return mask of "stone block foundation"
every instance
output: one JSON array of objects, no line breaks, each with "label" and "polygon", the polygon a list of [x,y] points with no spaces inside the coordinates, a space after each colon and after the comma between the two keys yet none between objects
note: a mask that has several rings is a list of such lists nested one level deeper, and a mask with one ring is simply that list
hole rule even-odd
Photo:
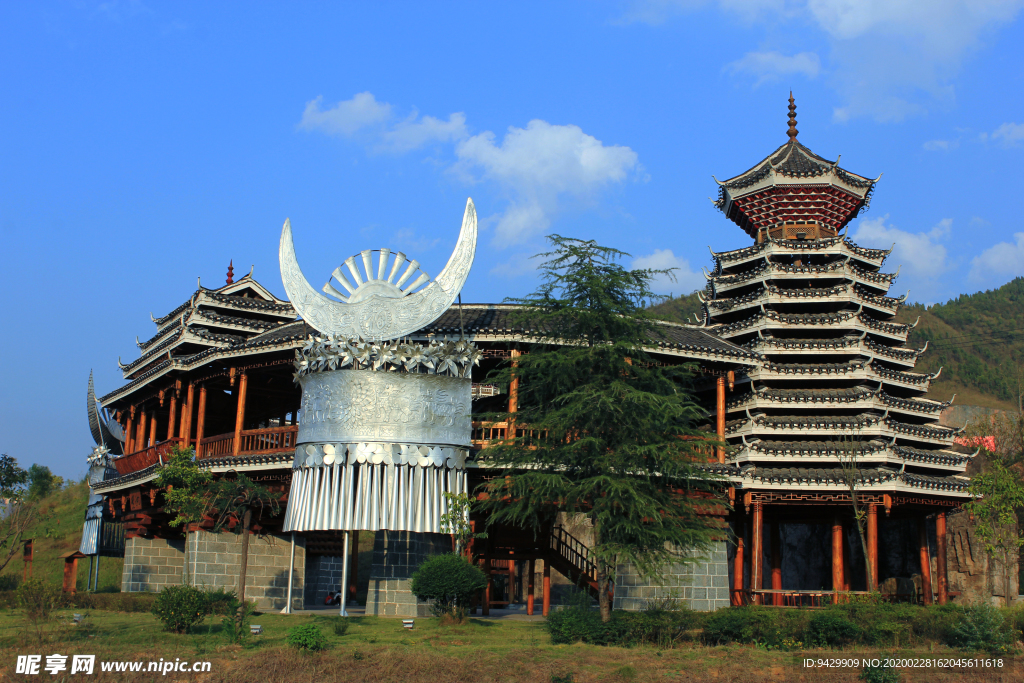
[{"label": "stone block foundation", "polygon": [[693,564],[677,564],[668,566],[664,571],[660,582],[643,578],[631,564],[621,564],[617,566],[613,608],[631,611],[640,611],[651,603],[670,602],[699,611],[710,611],[729,606],[729,573],[726,543],[714,543],[710,552]]},{"label": "stone block foundation", "polygon": [[372,568],[370,574],[366,608],[366,615],[398,617],[424,617],[430,615],[430,606],[427,602],[418,600],[411,592],[411,577],[417,567],[431,555],[452,552],[451,536],[444,534],[421,533],[392,531],[377,531],[375,537]]}]

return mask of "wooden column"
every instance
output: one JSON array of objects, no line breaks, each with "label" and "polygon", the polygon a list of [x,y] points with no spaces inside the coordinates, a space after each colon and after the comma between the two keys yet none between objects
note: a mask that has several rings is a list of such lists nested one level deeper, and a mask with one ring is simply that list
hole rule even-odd
[{"label": "wooden column", "polygon": [[922,597],[924,606],[933,604],[933,594],[930,567],[930,556],[928,544],[926,517],[921,516],[918,521],[920,562],[922,582]]},{"label": "wooden column", "polygon": [[550,614],[550,564],[546,559],[544,562],[542,594],[542,615],[546,617]]},{"label": "wooden column", "polygon": [[192,381],[188,383],[186,405],[187,411],[184,420],[184,425],[185,433],[183,446],[188,449],[192,442],[192,417],[194,410],[194,391],[195,385]]},{"label": "wooden column", "polygon": [[736,523],[736,553],[733,565],[733,582],[731,600],[731,606],[739,606],[744,604],[743,588],[744,570],[744,553],[745,549],[744,528],[744,523],[742,518],[738,517]]},{"label": "wooden column", "polygon": [[509,559],[508,576],[507,582],[508,586],[508,607],[510,608],[514,600],[516,577],[516,561]]},{"label": "wooden column", "polygon": [[484,591],[484,595],[482,607],[482,616],[489,616],[490,604],[492,597],[493,587],[493,583],[491,571],[491,563],[490,559],[484,559],[483,566],[483,570],[485,574],[487,582]]},{"label": "wooden column", "polygon": [[844,543],[843,532],[843,526],[838,517],[834,517],[832,527],[832,581],[833,591],[837,593],[841,592],[845,589],[845,584],[843,567],[844,559],[843,547]]},{"label": "wooden column", "polygon": [[878,567],[878,535],[877,504],[869,504],[867,514],[867,539],[869,562],[871,569],[872,575],[869,579],[868,591],[877,591],[879,582]]},{"label": "wooden column", "polygon": [[[762,580],[763,530],[763,511],[761,502],[755,502],[753,513],[751,565],[751,591],[763,589]],[[763,604],[762,596],[758,595],[754,599],[755,604]]]},{"label": "wooden column", "polygon": [[[774,590],[782,590],[781,556],[781,541],[780,526],[778,520],[773,520],[770,524],[771,564],[771,588]],[[772,603],[776,606],[783,606],[783,599],[781,594],[773,594],[773,598]]]},{"label": "wooden column", "polygon": [[180,439],[184,440],[186,435],[187,420],[188,412],[188,406],[187,397],[182,400],[180,408],[180,415],[178,431],[178,435]]},{"label": "wooden column", "polygon": [[528,583],[526,600],[527,606],[527,615],[531,617],[534,613],[535,574],[535,560],[531,558],[528,562]]},{"label": "wooden column", "polygon": [[167,440],[174,438],[175,434],[175,430],[177,413],[177,389],[171,391],[169,407],[169,413],[167,435]]},{"label": "wooden column", "polygon": [[359,537],[359,531],[352,531],[352,541],[350,562],[349,599],[352,602],[357,600],[358,586],[358,575],[359,553],[358,545]]},{"label": "wooden column", "polygon": [[134,436],[132,432],[133,428],[133,423],[135,412],[135,408],[133,405],[129,411],[125,427],[125,435],[126,439],[125,446],[125,454],[132,453],[134,452]]},{"label": "wooden column", "polygon": [[842,544],[843,554],[843,569],[844,591],[849,592],[851,589],[850,579],[851,581],[850,557],[851,547],[846,541],[849,535],[848,533],[848,525],[844,523],[843,528]]},{"label": "wooden column", "polygon": [[[726,411],[725,410],[725,375],[719,375],[716,379],[716,431],[718,440],[724,442],[725,438]],[[717,456],[720,463],[725,463],[725,450],[723,446],[717,447]]]},{"label": "wooden column", "polygon": [[[936,518],[937,552],[937,564],[938,604],[943,605],[947,603],[948,595],[947,558],[946,527],[946,517],[944,512],[938,512]],[[1009,604],[1008,598],[1005,604]]]},{"label": "wooden column", "polygon": [[200,385],[199,394],[197,416],[197,425],[195,441],[196,445],[196,458],[202,457],[203,449],[202,442],[205,432],[205,422],[206,404],[207,390],[204,384]]},{"label": "wooden column", "polygon": [[234,433],[233,446],[232,454],[235,456],[239,455],[241,448],[241,434],[245,417],[245,411],[247,387],[247,372],[241,371],[239,379],[237,402],[236,421]]},{"label": "wooden column", "polygon": [[136,429],[136,446],[137,450],[142,450],[148,447],[146,440],[146,432],[147,412],[143,407],[138,425]]},{"label": "wooden column", "polygon": [[[510,423],[515,419],[515,414],[518,408],[518,392],[519,380],[517,375],[513,374],[509,387],[509,394],[508,411],[510,414]],[[511,355],[511,363],[513,368],[517,368],[520,355],[519,349],[512,349],[510,353]],[[516,437],[514,424],[508,424],[508,429],[507,436],[510,438]]]},{"label": "wooden column", "polygon": [[150,429],[149,444],[154,446],[157,442],[157,417],[154,409],[154,412],[150,419]]}]

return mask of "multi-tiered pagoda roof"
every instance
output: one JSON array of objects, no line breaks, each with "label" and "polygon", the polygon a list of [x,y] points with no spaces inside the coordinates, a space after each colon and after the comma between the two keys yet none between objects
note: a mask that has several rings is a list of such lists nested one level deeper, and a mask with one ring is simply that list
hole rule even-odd
[{"label": "multi-tiered pagoda roof", "polygon": [[854,460],[861,473],[858,489],[891,493],[934,492],[945,496],[966,497],[968,480],[961,476],[971,455],[952,443],[958,431],[937,424],[941,410],[950,404],[925,397],[935,375],[913,372],[917,359],[926,349],[906,345],[913,324],[895,323],[895,315],[907,297],[887,294],[899,272],[882,272],[891,250],[860,247],[840,232],[866,206],[875,183],[817,155],[796,140],[794,108],[791,103],[790,140],[749,171],[721,183],[718,207],[757,241],[747,248],[712,253],[714,264],[704,295],[709,325],[721,337],[760,355],[763,361],[740,380],[726,404],[726,438],[732,446],[731,462],[742,469],[742,488],[799,491],[849,490],[840,462]]}]

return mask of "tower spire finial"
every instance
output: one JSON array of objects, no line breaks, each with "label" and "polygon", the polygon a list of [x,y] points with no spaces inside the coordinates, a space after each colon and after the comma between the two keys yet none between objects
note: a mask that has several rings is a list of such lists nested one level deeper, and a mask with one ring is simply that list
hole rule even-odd
[{"label": "tower spire finial", "polygon": [[229,267],[227,273],[226,284],[233,284],[233,258],[229,263]]},{"label": "tower spire finial", "polygon": [[797,125],[796,116],[796,107],[792,93],[790,90],[789,105],[789,118],[788,122],[789,126],[787,134],[791,141],[796,141],[798,133],[796,126]]}]

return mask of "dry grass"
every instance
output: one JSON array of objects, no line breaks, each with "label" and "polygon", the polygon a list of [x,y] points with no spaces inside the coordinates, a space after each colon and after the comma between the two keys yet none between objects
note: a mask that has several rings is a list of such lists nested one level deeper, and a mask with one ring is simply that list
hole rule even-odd
[{"label": "dry grass", "polygon": [[[327,618],[268,614],[256,617],[265,633],[243,646],[228,645],[218,626],[208,623],[198,634],[179,636],[161,631],[155,618],[146,614],[88,613],[82,627],[65,626],[67,614],[56,622],[43,646],[24,630],[24,619],[17,612],[7,611],[0,616],[0,677],[4,680],[41,680],[40,676],[19,676],[12,674],[17,654],[95,654],[98,661],[120,660],[151,661],[160,660],[212,661],[212,671],[207,674],[170,674],[160,680],[241,683],[401,682],[406,683],[548,682],[571,673],[573,683],[667,681],[759,683],[781,681],[858,681],[858,670],[812,670],[803,668],[802,658],[879,656],[878,652],[860,648],[844,652],[816,651],[787,653],[740,646],[710,648],[692,645],[673,649],[600,647],[583,644],[552,646],[540,623],[470,619],[466,625],[444,627],[435,619],[417,619],[414,631],[403,630],[400,621],[369,617],[353,619],[345,636],[335,636]],[[979,681],[994,683],[1024,680],[1024,662],[1007,658],[1003,670],[937,671],[931,668],[903,671],[904,683]],[[321,622],[332,646],[320,654],[302,654],[283,644],[288,627],[310,622]],[[98,677],[118,681],[155,681],[153,673],[106,674]],[[954,651],[936,648],[935,652],[902,650],[901,656],[961,657]]]}]

